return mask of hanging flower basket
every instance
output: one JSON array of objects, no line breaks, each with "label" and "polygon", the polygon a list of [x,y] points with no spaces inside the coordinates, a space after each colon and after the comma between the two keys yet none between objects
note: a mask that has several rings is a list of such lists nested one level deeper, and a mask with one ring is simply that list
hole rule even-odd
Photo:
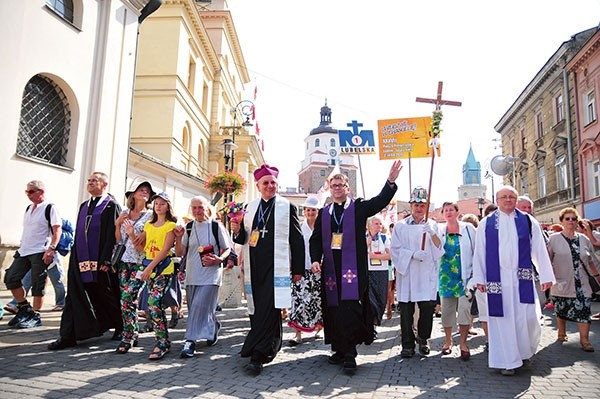
[{"label": "hanging flower basket", "polygon": [[226,195],[231,194],[237,195],[243,192],[246,188],[246,182],[242,176],[235,172],[228,171],[212,175],[210,175],[208,180],[203,185],[210,190],[212,195],[213,193],[220,192]]}]

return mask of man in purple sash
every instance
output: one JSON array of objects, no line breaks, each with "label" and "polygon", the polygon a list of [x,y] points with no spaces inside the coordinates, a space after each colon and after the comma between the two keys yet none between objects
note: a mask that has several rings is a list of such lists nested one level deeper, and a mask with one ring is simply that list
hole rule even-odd
[{"label": "man in purple sash", "polygon": [[115,221],[121,212],[121,208],[107,191],[108,185],[108,176],[101,172],[93,172],[87,180],[87,190],[92,197],[81,204],[78,215],[75,234],[75,242],[69,259],[67,297],[61,320],[59,339],[49,344],[48,349],[57,350],[75,346],[76,341],[99,336],[111,328],[116,329],[112,339],[119,340],[122,327],[120,308],[120,288],[117,274],[109,265],[115,243]]},{"label": "man in purple sash", "polygon": [[502,375],[510,376],[515,374],[516,369],[529,363],[530,358],[535,354],[541,335],[541,328],[540,324],[541,310],[534,284],[534,263],[539,274],[542,291],[550,288],[555,280],[541,228],[535,218],[516,209],[517,191],[512,187],[505,186],[499,189],[496,196],[498,209],[484,218],[479,224],[473,263],[473,280],[481,292],[487,292],[489,348],[488,362],[490,368],[500,369]]},{"label": "man in purple sash", "polygon": [[342,364],[346,373],[353,373],[357,367],[355,359],[357,355],[356,346],[362,343],[371,344],[374,338],[373,316],[369,299],[368,285],[368,261],[365,234],[367,217],[375,215],[389,204],[398,188],[395,183],[401,168],[401,160],[393,162],[387,181],[379,194],[369,200],[349,198],[348,176],[336,173],[330,180],[330,186],[333,203],[320,210],[310,242],[311,271],[322,273],[322,296],[325,343],[330,344],[334,354],[327,359],[330,364]]}]

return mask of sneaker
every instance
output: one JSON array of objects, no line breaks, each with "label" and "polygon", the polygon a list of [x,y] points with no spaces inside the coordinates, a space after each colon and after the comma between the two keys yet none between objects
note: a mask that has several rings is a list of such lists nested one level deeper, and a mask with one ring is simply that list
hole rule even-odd
[{"label": "sneaker", "polygon": [[211,340],[207,340],[207,346],[214,346],[218,341],[218,335],[220,331],[221,325],[219,321],[217,321],[216,324],[216,330],[214,336],[215,337]]},{"label": "sneaker", "polygon": [[14,327],[18,325],[21,322],[25,320],[30,318],[33,314],[34,312],[32,306],[28,304],[18,308],[16,314],[8,323],[9,326]]},{"label": "sneaker", "polygon": [[181,359],[182,358],[190,358],[194,356],[195,350],[195,346],[196,346],[195,342],[190,340],[186,340],[180,354]]},{"label": "sneaker", "polygon": [[402,349],[400,354],[401,358],[411,358],[414,356],[415,352],[414,348],[404,348],[406,349]]},{"label": "sneaker", "polygon": [[147,332],[151,332],[155,330],[154,329],[152,323],[150,319],[148,319],[145,324],[143,331]]},{"label": "sneaker", "polygon": [[26,319],[25,319],[18,323],[16,327],[21,329],[32,328],[42,326],[41,316],[38,312],[34,312],[31,316]]}]

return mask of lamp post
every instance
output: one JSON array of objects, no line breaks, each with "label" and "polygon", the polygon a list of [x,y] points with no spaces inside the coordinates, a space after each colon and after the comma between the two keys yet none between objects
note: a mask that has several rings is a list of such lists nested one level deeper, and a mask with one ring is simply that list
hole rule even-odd
[{"label": "lamp post", "polygon": [[[224,139],[223,141],[218,147],[224,151],[224,157],[225,163],[224,161],[225,170],[226,172],[232,170],[233,170],[233,154],[234,150],[238,148],[238,147],[232,139]],[[232,160],[231,167],[229,165],[230,158]]]},{"label": "lamp post", "polygon": [[479,211],[479,219],[481,220],[483,217],[483,210],[485,203],[485,199],[482,197],[481,197],[477,199],[477,204]]},{"label": "lamp post", "polygon": [[[226,166],[226,171],[233,171],[235,163],[235,150],[239,147],[235,144],[236,140],[236,135],[240,127],[249,127],[254,125],[249,121],[254,112],[254,103],[249,100],[242,100],[232,108],[233,118],[233,126],[221,126],[221,129],[231,130],[231,139],[225,139],[219,147],[223,148],[225,152]],[[243,121],[238,127],[238,116],[240,116]],[[229,170],[228,168],[229,163]]]},{"label": "lamp post", "polygon": [[495,203],[495,193],[494,182],[494,178],[493,174],[488,171],[490,170],[487,170],[485,176],[483,177],[490,179],[491,179],[491,191],[492,191],[491,195],[492,203]]}]

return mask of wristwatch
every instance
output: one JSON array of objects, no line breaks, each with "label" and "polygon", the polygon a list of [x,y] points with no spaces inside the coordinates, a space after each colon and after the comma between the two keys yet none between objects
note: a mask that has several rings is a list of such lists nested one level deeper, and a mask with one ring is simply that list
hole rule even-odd
[{"label": "wristwatch", "polygon": [[49,248],[50,249],[54,251],[56,251],[56,245],[50,245]]}]

